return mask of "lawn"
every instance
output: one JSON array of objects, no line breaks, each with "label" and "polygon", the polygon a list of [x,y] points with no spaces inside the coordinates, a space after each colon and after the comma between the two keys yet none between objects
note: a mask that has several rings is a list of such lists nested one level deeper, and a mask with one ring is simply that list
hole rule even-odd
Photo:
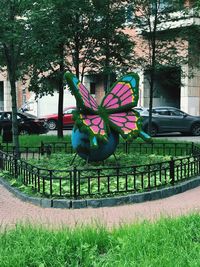
[{"label": "lawn", "polygon": [[162,219],[154,223],[146,222],[140,224],[124,225],[118,228],[110,230],[100,226],[94,227],[82,227],[73,229],[51,230],[45,229],[41,227],[25,226],[18,226],[12,230],[2,230],[0,234],[1,241],[0,244],[0,266],[3,267],[37,267],[57,267],[61,266],[72,267],[80,266],[85,267],[138,267],[176,267],[189,267],[200,266],[200,217],[198,214],[172,219]]},{"label": "lawn", "polygon": [[[37,147],[41,145],[41,141],[46,142],[70,142],[71,140],[71,135],[66,135],[62,138],[59,138],[55,135],[23,135],[19,137],[20,146],[26,146]],[[156,143],[172,143],[168,140],[166,139],[159,139],[153,138],[153,142]],[[137,138],[136,140],[133,140],[133,143],[141,143],[139,142],[145,143],[141,138]],[[120,138],[120,142],[125,142],[124,139]],[[2,136],[0,136],[0,143],[2,143]],[[186,142],[178,142],[181,143],[188,143]],[[8,145],[12,145],[11,143]]]},{"label": "lawn", "polygon": [[[21,135],[23,136],[19,136],[19,138],[20,146],[37,147],[39,147],[41,145],[41,141],[46,142],[64,142],[72,140],[70,135],[67,135],[60,139],[55,135]],[[0,136],[0,143],[2,143],[2,136]],[[8,144],[11,145],[12,145],[12,143]]]}]

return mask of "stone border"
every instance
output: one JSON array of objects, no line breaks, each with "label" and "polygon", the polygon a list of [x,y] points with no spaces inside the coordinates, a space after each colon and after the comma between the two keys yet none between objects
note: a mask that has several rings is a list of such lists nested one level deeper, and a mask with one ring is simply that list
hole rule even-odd
[{"label": "stone border", "polygon": [[66,199],[50,199],[46,198],[34,197],[28,195],[20,191],[16,188],[11,186],[8,182],[0,178],[0,184],[4,186],[7,190],[14,194],[17,197],[23,201],[28,202],[41,207],[46,208],[78,209],[83,208],[90,208],[109,207],[121,205],[139,203],[147,201],[156,200],[172,196],[176,194],[182,193],[190,189],[200,186],[200,175],[194,178],[183,182],[176,185],[160,189],[154,190],[147,192],[130,194],[128,195],[111,197],[95,199],[68,200]]}]

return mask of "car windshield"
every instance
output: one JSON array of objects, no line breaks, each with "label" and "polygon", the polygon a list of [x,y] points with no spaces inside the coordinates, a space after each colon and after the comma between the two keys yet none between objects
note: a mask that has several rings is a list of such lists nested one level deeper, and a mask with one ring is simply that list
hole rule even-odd
[{"label": "car windshield", "polygon": [[72,113],[75,109],[76,108],[72,108],[64,110],[64,114],[72,114]]},{"label": "car windshield", "polygon": [[18,116],[22,118],[27,118],[36,119],[37,117],[31,114],[27,113],[19,113],[18,111]]}]

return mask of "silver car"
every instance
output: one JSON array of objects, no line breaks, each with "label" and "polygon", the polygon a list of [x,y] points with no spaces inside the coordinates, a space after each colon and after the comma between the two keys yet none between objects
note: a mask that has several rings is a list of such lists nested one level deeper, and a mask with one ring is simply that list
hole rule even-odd
[{"label": "silver car", "polygon": [[[186,113],[176,108],[172,107],[153,107],[152,112],[152,123],[151,136],[155,136],[159,133],[180,132],[183,134],[187,134],[195,136],[200,136],[200,116],[193,116]],[[137,107],[134,109],[139,112],[141,117],[143,118],[143,129],[148,132],[149,108]]]}]

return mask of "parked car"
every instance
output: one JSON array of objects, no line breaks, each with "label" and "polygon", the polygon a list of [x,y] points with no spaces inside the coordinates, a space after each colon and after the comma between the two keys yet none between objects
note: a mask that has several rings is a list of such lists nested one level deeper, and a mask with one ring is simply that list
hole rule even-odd
[{"label": "parked car", "polygon": [[[63,110],[63,126],[66,128],[72,128],[74,124],[72,111],[76,110],[76,107],[68,107]],[[50,114],[43,117],[47,120],[47,123],[50,131],[51,130],[55,130],[57,128],[58,120],[58,114]]]},{"label": "parked car", "polygon": [[[18,126],[19,134],[40,134],[47,133],[48,131],[48,127],[47,122],[43,119],[39,119],[36,117],[32,115],[24,113],[23,114],[19,112],[18,111],[17,116]],[[7,129],[7,131],[12,129],[12,112],[0,112],[0,129],[6,131]]]},{"label": "parked car", "polygon": [[[183,134],[189,134],[195,136],[200,136],[200,116],[193,116],[186,113],[176,108],[172,107],[153,107],[152,112],[152,124],[151,135],[155,137],[158,133],[173,132],[179,132]],[[134,109],[139,112],[143,119],[143,127],[144,131],[148,131],[148,126],[149,112],[148,108],[138,107]]]}]

